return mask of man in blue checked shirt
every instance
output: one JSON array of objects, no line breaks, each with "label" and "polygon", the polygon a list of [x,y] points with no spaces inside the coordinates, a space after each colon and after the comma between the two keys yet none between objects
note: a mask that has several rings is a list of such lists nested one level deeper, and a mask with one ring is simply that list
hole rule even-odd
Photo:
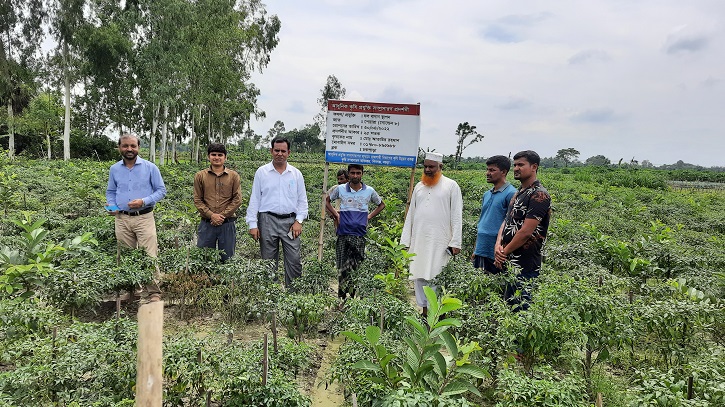
[{"label": "man in blue checked shirt", "polygon": [[[123,159],[111,166],[106,194],[106,208],[109,215],[115,216],[115,234],[119,244],[132,249],[143,248],[150,257],[156,258],[158,254],[158,248],[156,228],[153,212],[154,205],[166,195],[166,189],[158,167],[154,164],[138,156],[139,148],[139,138],[132,134],[123,134],[119,140],[119,150]],[[159,277],[157,269],[154,284],[147,285],[147,290],[151,295],[160,293],[157,283]]]},{"label": "man in blue checked shirt", "polygon": [[[351,280],[351,272],[357,269],[364,258],[365,240],[368,222],[382,211],[385,205],[374,189],[361,181],[363,173],[363,165],[357,164],[348,164],[348,171],[349,182],[331,190],[325,201],[326,208],[331,213],[337,224],[336,260],[338,271],[338,297],[344,301],[348,293],[354,298],[355,290]],[[340,207],[339,211],[332,206],[331,202],[340,198]],[[373,211],[369,212],[369,203],[376,205]]]}]

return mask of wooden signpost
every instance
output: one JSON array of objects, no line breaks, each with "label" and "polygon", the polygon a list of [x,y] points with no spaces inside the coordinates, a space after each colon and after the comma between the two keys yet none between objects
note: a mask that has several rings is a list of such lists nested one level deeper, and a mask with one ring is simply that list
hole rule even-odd
[{"label": "wooden signpost", "polygon": [[320,232],[318,243],[318,261],[322,260],[325,218],[325,200],[329,167],[329,163],[340,163],[383,166],[411,167],[410,185],[408,193],[408,202],[410,201],[418,152],[420,136],[420,104],[407,104],[330,100],[328,104],[324,177],[322,194]]}]

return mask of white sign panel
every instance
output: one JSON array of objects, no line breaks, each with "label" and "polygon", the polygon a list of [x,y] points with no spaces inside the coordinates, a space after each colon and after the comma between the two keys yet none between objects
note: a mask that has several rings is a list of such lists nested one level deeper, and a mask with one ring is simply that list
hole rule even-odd
[{"label": "white sign panel", "polygon": [[414,167],[416,163],[420,136],[420,105],[330,100],[328,104],[326,139],[326,161],[333,163],[351,163],[407,167]]}]

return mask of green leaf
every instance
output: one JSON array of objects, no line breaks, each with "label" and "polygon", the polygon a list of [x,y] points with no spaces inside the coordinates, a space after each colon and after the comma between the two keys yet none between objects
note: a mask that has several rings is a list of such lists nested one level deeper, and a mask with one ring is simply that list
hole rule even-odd
[{"label": "green leaf", "polygon": [[469,391],[477,395],[481,395],[478,391],[471,383],[464,381],[460,379],[454,379],[445,386],[440,393],[441,396],[445,396],[461,394],[465,393]]},{"label": "green leaf", "polygon": [[388,364],[388,363],[396,357],[397,356],[391,353],[389,353],[383,357],[380,361],[379,363],[384,369]]},{"label": "green leaf", "polygon": [[459,355],[457,343],[454,337],[447,331],[440,334],[440,338],[443,340],[450,355],[455,358]]},{"label": "green leaf", "polygon": [[434,290],[428,286],[423,286],[424,293],[428,302],[428,314],[429,316],[438,314],[439,306],[438,300]]},{"label": "green leaf", "polygon": [[406,317],[405,319],[409,324],[413,326],[413,327],[421,337],[427,337],[428,335],[428,331],[417,319],[410,317]]},{"label": "green leaf", "polygon": [[443,355],[439,352],[438,352],[433,355],[434,360],[436,364],[438,376],[443,378],[446,377],[447,373],[447,364],[445,359]]},{"label": "green leaf", "polygon": [[471,364],[460,366],[456,368],[456,373],[461,374],[465,374],[477,378],[482,379],[490,377],[490,373],[487,370],[475,365]]},{"label": "green leaf", "polygon": [[441,346],[440,344],[435,343],[430,345],[426,346],[421,355],[421,359],[424,360],[430,359],[433,355],[439,353]]},{"label": "green leaf", "polygon": [[[416,347],[411,347],[409,343],[408,345],[409,345],[408,349],[406,349],[406,362],[412,366],[416,368],[421,364],[421,360],[418,352]],[[408,340],[410,339],[406,338],[405,337],[407,343]]]},{"label": "green leaf", "polygon": [[460,320],[455,318],[449,318],[442,320],[437,323],[433,326],[434,329],[440,327],[447,326],[451,326],[460,327],[462,324]]},{"label": "green leaf", "polygon": [[352,365],[352,368],[355,369],[373,371],[381,371],[381,370],[380,366],[368,360],[361,360]]},{"label": "green leaf", "polygon": [[341,334],[352,340],[358,343],[365,345],[367,345],[364,338],[361,336],[353,332],[349,331],[345,331]]},{"label": "green leaf", "polygon": [[449,303],[444,303],[440,308],[439,312],[441,313],[439,314],[444,314],[461,308],[463,304],[454,302],[447,302]]},{"label": "green leaf", "polygon": [[380,328],[376,326],[371,325],[366,328],[366,337],[370,345],[375,345],[379,341],[381,334]]}]

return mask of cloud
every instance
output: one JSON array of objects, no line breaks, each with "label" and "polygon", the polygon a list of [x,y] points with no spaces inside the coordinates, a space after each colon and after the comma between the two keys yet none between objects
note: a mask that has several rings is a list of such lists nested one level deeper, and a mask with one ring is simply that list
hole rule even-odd
[{"label": "cloud", "polygon": [[611,59],[608,53],[601,50],[592,49],[588,50],[581,51],[569,58],[569,64],[571,65],[584,64],[591,61],[596,62],[596,61],[603,62],[609,61]]},{"label": "cloud", "polygon": [[547,12],[540,12],[542,13],[528,14],[514,14],[505,16],[499,19],[498,21],[503,24],[518,26],[530,26],[535,25],[545,20],[551,16],[551,14]]},{"label": "cloud", "polygon": [[613,110],[609,108],[599,108],[595,109],[590,109],[579,112],[572,115],[570,119],[574,122],[585,123],[604,124],[613,122],[618,119]]},{"label": "cloud", "polygon": [[502,26],[494,24],[483,29],[481,33],[484,38],[491,40],[495,42],[504,43],[514,43],[522,41],[521,37],[517,34],[511,30]]},{"label": "cloud", "polygon": [[713,88],[717,86],[718,86],[721,81],[721,80],[711,76],[701,82],[702,87],[707,88]]},{"label": "cloud", "polygon": [[500,110],[522,110],[532,105],[531,101],[523,98],[511,98],[504,103],[494,106]]},{"label": "cloud", "polygon": [[666,52],[669,54],[675,54],[683,52],[695,52],[699,51],[703,49],[708,45],[709,39],[705,37],[695,37],[691,38],[681,38],[671,41],[666,47]]},{"label": "cloud", "polygon": [[384,88],[376,100],[385,102],[406,103],[417,103],[418,101],[414,99],[411,95],[401,88],[393,86],[389,86]]},{"label": "cloud", "polygon": [[708,36],[704,34],[695,32],[687,26],[682,26],[676,28],[673,32],[668,35],[665,44],[665,52],[668,54],[691,53],[703,50],[708,46],[710,40]]},{"label": "cloud", "polygon": [[527,28],[536,25],[550,17],[550,14],[545,12],[533,14],[517,14],[507,15],[496,20],[492,23],[481,30],[481,36],[486,39],[501,43],[516,43],[524,40],[523,31]]}]

